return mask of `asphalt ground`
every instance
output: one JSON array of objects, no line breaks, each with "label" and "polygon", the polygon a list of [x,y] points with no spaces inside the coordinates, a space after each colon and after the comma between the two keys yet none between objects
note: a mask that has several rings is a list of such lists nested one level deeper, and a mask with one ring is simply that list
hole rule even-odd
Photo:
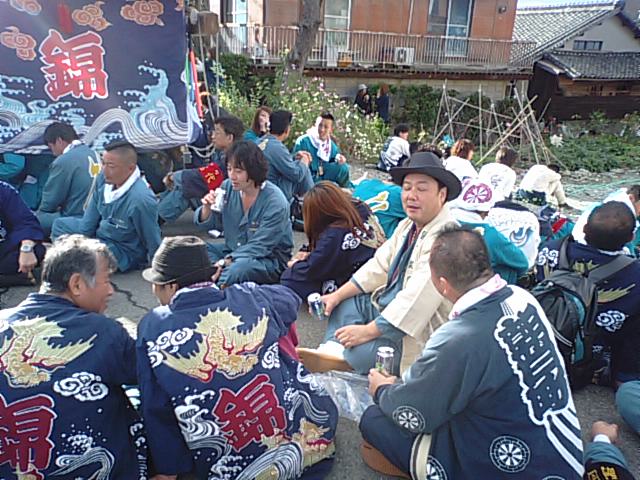
[{"label": "asphalt ground", "polygon": [[[622,420],[615,410],[613,391],[602,387],[591,386],[574,393],[574,398],[583,431],[583,440],[587,441],[592,423],[598,419],[617,423],[621,426],[619,445],[630,465],[632,473],[640,480],[640,439]],[[153,295],[149,284],[143,280],[139,271],[122,274],[115,274],[112,279],[116,291],[109,304],[107,315],[114,317],[125,317],[137,323],[149,310],[157,306],[157,301]],[[361,437],[356,423],[342,418],[338,424],[336,460],[329,480],[377,480],[395,478],[379,475],[368,468],[361,459],[359,452]],[[316,347],[323,338],[325,323],[313,319],[308,313],[305,308],[301,308],[298,318],[298,334],[302,347]],[[176,223],[163,226],[163,236],[186,234],[195,234],[206,237],[191,224],[192,212],[186,212]],[[0,301],[7,307],[15,306],[27,296],[35,288],[23,287],[16,287],[0,294]],[[295,240],[297,247],[304,242],[304,234],[295,232]]]}]

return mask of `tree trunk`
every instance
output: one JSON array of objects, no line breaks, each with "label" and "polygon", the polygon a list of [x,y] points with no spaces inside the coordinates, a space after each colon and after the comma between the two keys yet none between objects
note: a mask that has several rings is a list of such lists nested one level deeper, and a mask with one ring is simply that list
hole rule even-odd
[{"label": "tree trunk", "polygon": [[294,47],[288,54],[286,64],[286,74],[298,76],[302,76],[303,71],[307,60],[314,46],[317,33],[320,26],[325,0],[300,0],[300,6],[302,10],[302,19],[300,23]]}]

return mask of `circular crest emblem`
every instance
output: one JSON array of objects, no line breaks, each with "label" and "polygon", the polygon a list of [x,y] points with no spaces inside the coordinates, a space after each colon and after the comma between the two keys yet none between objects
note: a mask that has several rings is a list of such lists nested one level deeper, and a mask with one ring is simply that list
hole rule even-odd
[{"label": "circular crest emblem", "polygon": [[522,472],[529,463],[531,455],[530,449],[525,442],[515,437],[509,436],[500,436],[493,440],[490,446],[490,457],[494,465],[501,471],[508,473],[515,473]]}]

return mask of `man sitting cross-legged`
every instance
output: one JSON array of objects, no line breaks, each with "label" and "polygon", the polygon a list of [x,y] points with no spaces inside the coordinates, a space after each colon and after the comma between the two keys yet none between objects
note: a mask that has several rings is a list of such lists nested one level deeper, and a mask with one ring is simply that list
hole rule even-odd
[{"label": "man sitting cross-legged", "polygon": [[[329,318],[324,344],[319,350],[320,354],[329,353],[343,356],[345,361],[358,372],[365,373],[374,365],[377,349],[382,346],[391,346],[397,351],[395,370],[406,368],[415,360],[426,340],[446,319],[450,306],[434,288],[428,265],[429,254],[433,240],[440,229],[447,224],[455,223],[446,204],[458,195],[461,187],[457,178],[443,167],[441,161],[433,153],[423,152],[413,155],[405,166],[392,169],[391,174],[395,183],[402,186],[402,202],[408,217],[398,225],[392,237],[380,247],[372,258],[357,271],[350,280],[335,292],[324,296],[325,311]],[[322,360],[315,351],[302,352],[305,363]],[[322,365],[310,365],[312,369],[323,370]]]},{"label": "man sitting cross-legged", "polygon": [[87,236],[97,238],[107,245],[116,258],[118,270],[124,272],[144,267],[149,263],[161,241],[160,229],[158,223],[158,207],[156,198],[142,177],[137,166],[137,153],[131,144],[124,142],[117,142],[107,146],[103,158],[103,172],[98,179],[97,187],[82,218],[62,217],[53,222],[52,237],[56,238],[63,234],[80,233]]},{"label": "man sitting cross-legged", "polygon": [[420,357],[400,379],[371,370],[369,376],[369,390],[376,403],[364,412],[359,426],[366,443],[362,449],[364,460],[375,469],[384,470],[392,466],[415,479],[424,479],[436,474],[440,478],[462,479],[481,478],[559,478],[576,480],[582,477],[582,443],[579,423],[563,362],[555,342],[551,326],[538,302],[525,290],[509,285],[492,271],[489,255],[480,233],[459,228],[446,229],[436,238],[431,249],[430,265],[433,284],[442,295],[454,304],[448,321],[429,340]]},{"label": "man sitting cross-legged", "polygon": [[195,211],[194,222],[202,228],[223,230],[225,234],[224,243],[208,244],[209,255],[213,263],[222,259],[224,269],[218,282],[222,286],[247,281],[259,283],[277,283],[290,258],[293,245],[292,229],[289,214],[289,205],[282,192],[277,186],[267,180],[268,163],[259,148],[252,142],[242,141],[234,144],[227,153],[229,178],[222,185],[224,199],[220,213],[211,209],[216,202],[214,192],[207,194],[202,200],[202,206]]},{"label": "man sitting cross-legged", "polygon": [[312,160],[309,166],[314,182],[324,181],[331,181],[337,184],[341,187],[345,188],[350,186],[349,169],[346,159],[333,139],[332,135],[335,124],[335,118],[330,112],[324,112],[318,118],[315,125],[310,128],[305,134],[297,138],[291,154],[301,151],[308,152],[311,156]]}]

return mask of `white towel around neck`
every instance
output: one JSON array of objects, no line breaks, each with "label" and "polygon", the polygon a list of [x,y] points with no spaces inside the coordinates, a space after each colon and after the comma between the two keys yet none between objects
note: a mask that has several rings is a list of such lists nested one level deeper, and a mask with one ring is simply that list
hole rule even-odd
[{"label": "white towel around neck", "polygon": [[126,194],[133,185],[141,176],[140,170],[137,166],[135,170],[129,177],[118,189],[114,189],[112,184],[106,184],[104,190],[104,201],[107,205],[117,200]]}]

